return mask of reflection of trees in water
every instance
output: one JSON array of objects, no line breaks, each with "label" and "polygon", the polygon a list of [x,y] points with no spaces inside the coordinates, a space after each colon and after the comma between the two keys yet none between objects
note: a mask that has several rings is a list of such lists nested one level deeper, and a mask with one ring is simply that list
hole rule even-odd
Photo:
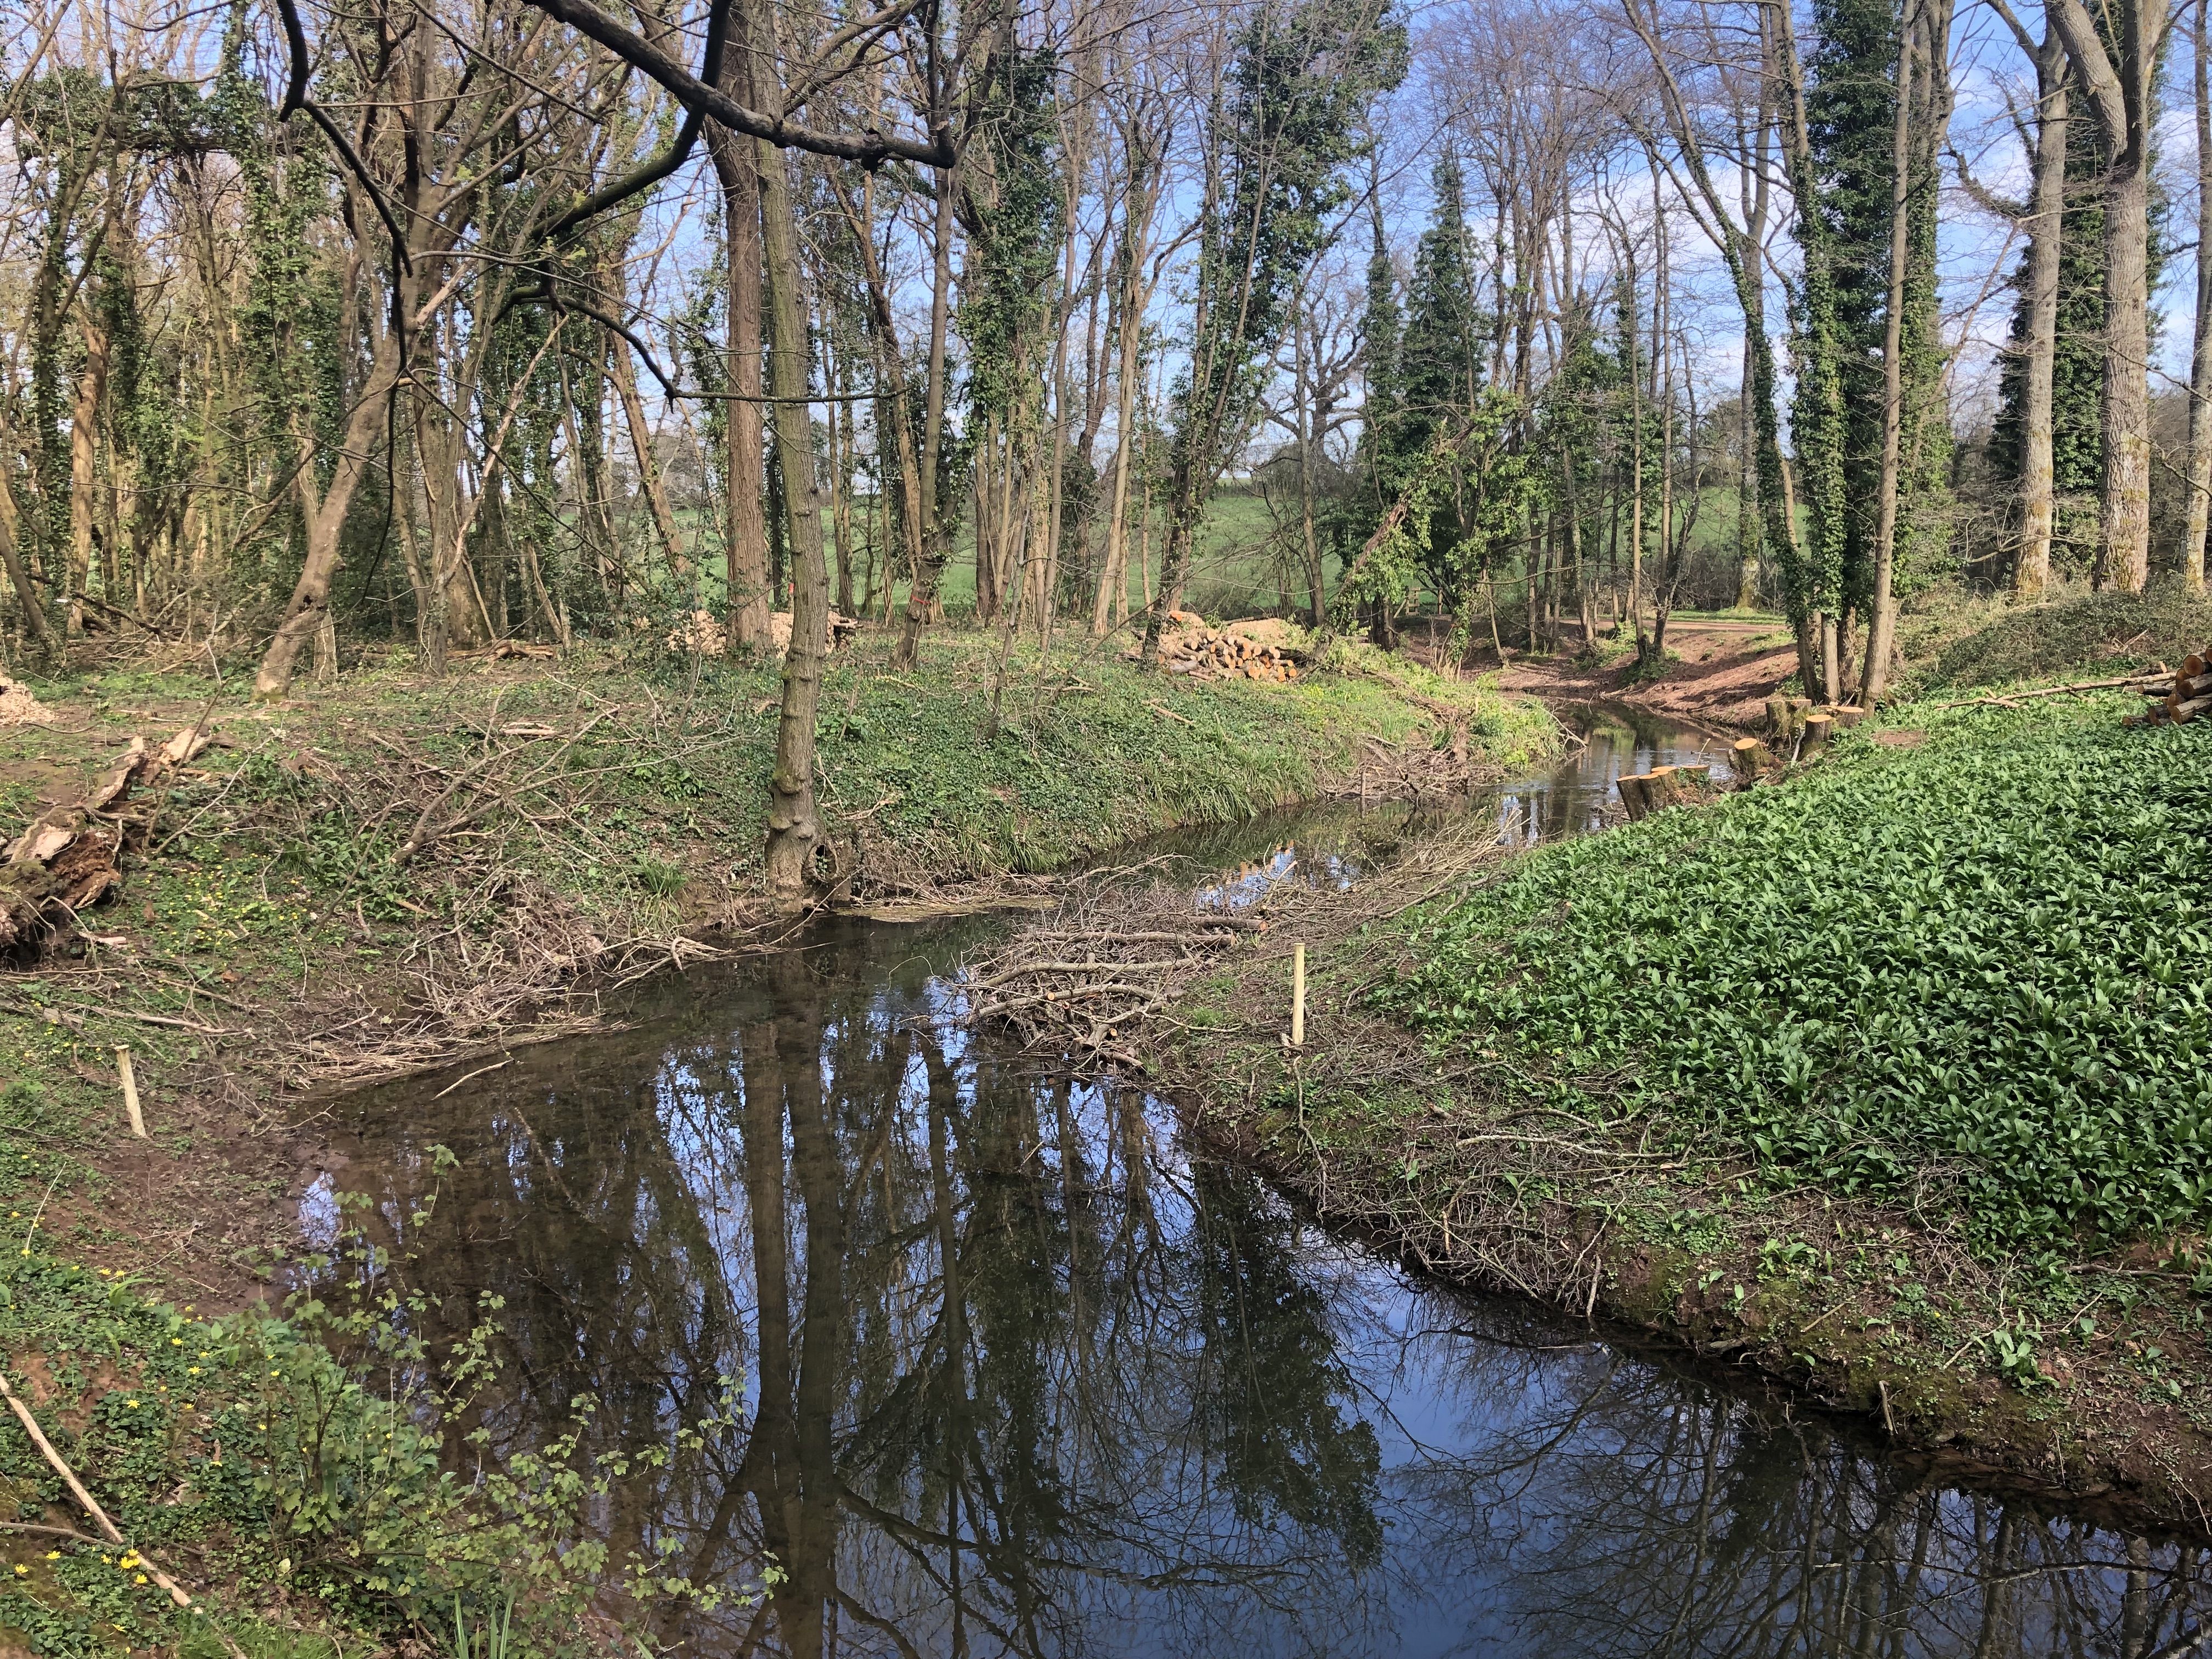
[{"label": "reflection of trees in water", "polygon": [[1470,1403],[1501,1426],[1472,1455],[1436,1454],[1395,1474],[1401,1497],[1440,1551],[1493,1560],[1504,1592],[1495,1607],[1513,1650],[1609,1659],[1778,1659],[1781,1655],[1860,1659],[1989,1659],[2027,1654],[2118,1659],[2172,1659],[2211,1650],[2197,1635],[2208,1596],[2203,1551],[2149,1545],[2040,1516],[2024,1504],[1937,1487],[1901,1467],[1866,1458],[1782,1408],[1717,1399],[1702,1386],[1590,1347],[1572,1364],[1482,1344],[1462,1375]]},{"label": "reflection of trees in water", "polygon": [[[742,1430],[623,1484],[600,1519],[617,1551],[673,1543],[677,1564],[703,1581],[751,1582],[771,1555],[787,1577],[769,1607],[670,1613],[662,1634],[715,1653],[1047,1654],[1079,1651],[1393,1652],[1420,1638],[1430,1650],[1585,1655],[2153,1656],[2194,1626],[2195,1571],[1995,1504],[1927,1492],[1780,1421],[1601,1353],[1541,1354],[1452,1334],[1402,1340],[1377,1321],[1368,1279],[1330,1284],[1299,1224],[1246,1176],[1161,1148],[1140,1096],[1047,1079],[939,1034],[918,972],[866,990],[789,957],[750,988],[703,1000],[684,1041],[606,1039],[592,1050],[518,1056],[495,1099],[453,1120],[380,1130],[414,1143],[380,1164],[379,1212],[449,1337],[471,1323],[480,1292],[504,1297],[509,1369],[483,1419],[498,1444],[518,1445],[564,1421],[573,1396],[594,1395],[604,1440],[646,1446],[714,1410],[722,1376],[743,1379]],[[404,1221],[433,1179],[415,1147],[441,1139],[462,1157],[426,1227]],[[1390,1417],[1392,1377],[1411,1377],[1437,1445]]]},{"label": "reflection of trees in water", "polygon": [[[919,987],[848,997],[788,963],[745,1007],[733,1037],[669,1048],[647,1081],[629,1080],[622,1064],[507,1092],[489,1113],[436,1132],[463,1159],[404,1267],[457,1334],[483,1291],[503,1297],[510,1353],[507,1391],[484,1409],[495,1440],[511,1446],[562,1419],[575,1394],[594,1394],[606,1438],[647,1445],[712,1410],[720,1375],[744,1378],[745,1427],[698,1457],[627,1482],[605,1522],[617,1548],[677,1542],[677,1563],[702,1579],[750,1580],[770,1555],[787,1577],[773,1605],[665,1632],[720,1650],[768,1640],[793,1654],[840,1651],[1053,1653],[1081,1647],[1087,1622],[1121,1616],[1218,1621],[1227,1600],[1285,1610],[1326,1603],[1380,1548],[1376,1438],[1352,1411],[1322,1303],[1292,1270],[1289,1221],[1246,1176],[1163,1163],[1140,1097],[1032,1079],[1006,1061],[945,1048]],[[429,1183],[426,1158],[388,1160],[378,1212],[392,1225]]]}]

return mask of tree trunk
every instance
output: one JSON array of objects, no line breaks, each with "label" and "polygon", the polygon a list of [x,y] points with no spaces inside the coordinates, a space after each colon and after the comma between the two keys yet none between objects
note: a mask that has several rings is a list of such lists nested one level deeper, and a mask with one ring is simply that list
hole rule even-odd
[{"label": "tree trunk", "polygon": [[[732,652],[767,649],[771,611],[766,528],[761,500],[763,470],[763,404],[757,401],[762,392],[760,185],[753,143],[710,124],[708,144],[724,198],[726,250],[727,386],[740,397],[726,404],[726,439],[728,491],[726,515],[728,647]],[[732,40],[724,47],[724,89],[743,81],[749,106],[750,84],[744,42]]]},{"label": "tree trunk", "polygon": [[1911,118],[1913,106],[1914,57],[1919,28],[1918,7],[1909,6],[1899,33],[1893,130],[1892,217],[1884,341],[1884,411],[1868,648],[1861,680],[1863,706],[1875,707],[1883,688],[1895,629],[1894,573],[1904,410],[1903,317],[1909,234]]},{"label": "tree trunk", "polygon": [[628,344],[617,339],[613,349],[613,379],[623,409],[639,474],[641,489],[647,500],[651,517],[672,574],[680,577],[688,572],[688,562],[683,556],[679,536],[653,451],[653,436],[637,388],[635,367]]},{"label": "tree trunk", "polygon": [[2191,593],[2203,590],[2208,520],[2212,519],[2212,260],[2203,251],[2212,248],[2212,71],[2208,71],[2208,8],[2212,0],[2199,0],[2193,15],[2194,85],[2197,157],[2199,227],[2196,316],[2189,429],[2189,504],[2183,550],[2183,580]]},{"label": "tree trunk", "polygon": [[70,633],[82,631],[84,605],[79,596],[88,592],[92,544],[96,506],[94,489],[98,422],[110,365],[110,343],[106,331],[88,319],[83,326],[86,361],[71,413],[70,517],[70,539],[67,572],[67,623]]},{"label": "tree trunk", "polygon": [[954,228],[953,201],[955,169],[945,167],[936,170],[931,328],[919,485],[922,542],[911,550],[914,568],[904,620],[894,660],[896,668],[912,667],[918,656],[920,634],[936,605],[939,583],[948,552],[939,500],[939,477],[946,398],[946,366],[951,269],[951,247]]},{"label": "tree trunk", "polygon": [[775,147],[761,140],[757,149],[764,264],[769,308],[773,408],[792,567],[792,630],[784,671],[765,852],[769,890],[779,903],[793,908],[803,902],[813,881],[815,856],[824,838],[814,796],[816,723],[827,641],[828,582],[810,430],[807,307],[800,289],[801,256],[784,157]]},{"label": "tree trunk", "polygon": [[[51,654],[52,643],[45,611],[19,550],[17,537],[19,514],[6,467],[0,465],[0,558],[23,615],[26,631],[41,654]],[[4,422],[0,422],[0,455],[11,454],[9,434]]]},{"label": "tree trunk", "polygon": [[255,676],[254,696],[275,700],[289,695],[301,648],[320,632],[327,613],[329,589],[340,563],[340,543],[345,519],[359,484],[368,470],[386,428],[392,395],[399,377],[398,329],[386,328],[379,340],[370,377],[349,413],[329,485],[308,518],[307,556],[283,618],[270,642]]},{"label": "tree trunk", "polygon": [[[2015,592],[2025,598],[2039,597],[2048,584],[2055,516],[2053,406],[2056,337],[2059,304],[2069,94],[2067,66],[2052,33],[2038,58],[2040,103],[2029,224],[2028,319],[2021,434],[2021,526],[2014,580]],[[2196,417],[2201,404],[2192,406],[2192,456],[2195,453]],[[2205,313],[2200,299],[2200,331]],[[2207,362],[2200,343],[2198,362]]]},{"label": "tree trunk", "polygon": [[1116,454],[1104,568],[1094,602],[1091,632],[1103,636],[1120,610],[1125,610],[1127,554],[1127,497],[1132,468],[1143,315],[1143,262],[1152,207],[1148,152],[1136,137],[1133,120],[1127,150],[1130,170],[1121,252],[1121,288],[1116,301],[1119,331],[1116,379]]},{"label": "tree trunk", "polygon": [[2100,547],[2092,575],[2096,585],[2138,592],[2148,575],[2150,448],[2148,368],[2148,246],[2152,127],[2158,112],[2151,94],[2160,42],[2171,15],[2145,0],[2119,0],[2103,9],[2120,51],[2116,62],[2083,0],[2051,0],[2045,13],[2062,37],[2112,158],[2106,179],[2105,244],[2106,296],[2102,427],[2104,452],[2100,510]]}]

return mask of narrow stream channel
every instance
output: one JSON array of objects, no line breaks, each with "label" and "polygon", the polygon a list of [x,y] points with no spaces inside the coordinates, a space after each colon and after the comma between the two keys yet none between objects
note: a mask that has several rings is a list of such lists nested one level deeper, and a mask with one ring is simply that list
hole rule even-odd
[{"label": "narrow stream channel", "polygon": [[[333,1136],[345,1161],[306,1206],[310,1231],[334,1237],[341,1191],[367,1195],[366,1229],[428,1304],[428,1335],[457,1336],[498,1296],[507,1367],[480,1419],[502,1448],[542,1442],[591,1394],[599,1443],[661,1444],[738,1381],[739,1431],[624,1482],[598,1520],[617,1552],[672,1545],[674,1564],[700,1582],[754,1584],[771,1554],[786,1578],[773,1605],[671,1614],[662,1634],[705,1655],[1693,1656],[2072,1656],[2178,1659],[2211,1612],[2201,1550],[2107,1532],[1991,1492],[1954,1488],[1761,1393],[1732,1394],[1522,1306],[1441,1291],[1303,1221],[1250,1174],[1201,1155],[1140,1089],[1078,1082],[948,1025],[939,972],[1000,921],[919,927],[840,921],[782,956],[651,985],[623,1034],[517,1052],[508,1066],[441,1095],[467,1067],[346,1102]],[[1589,829],[1621,772],[1726,749],[1717,737],[1594,709],[1572,759],[1480,803],[1516,842]],[[1196,878],[1357,879],[1356,814],[1329,809],[1182,841]]]}]

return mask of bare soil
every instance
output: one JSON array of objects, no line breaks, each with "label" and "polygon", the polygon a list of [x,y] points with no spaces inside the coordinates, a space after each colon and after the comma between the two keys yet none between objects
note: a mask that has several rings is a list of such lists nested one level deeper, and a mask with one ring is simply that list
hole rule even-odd
[{"label": "bare soil", "polygon": [[[1563,702],[1605,701],[1624,702],[1684,721],[1751,729],[1763,721],[1765,701],[1797,667],[1793,641],[1785,625],[1777,621],[1670,620],[1667,635],[1665,670],[1645,678],[1638,677],[1632,651],[1601,666],[1597,659],[1621,648],[1601,631],[1594,654],[1581,640],[1579,624],[1568,623],[1565,649],[1552,656],[1534,656],[1507,647],[1499,688]],[[1480,672],[1500,668],[1498,653],[1485,644],[1468,664]]]}]

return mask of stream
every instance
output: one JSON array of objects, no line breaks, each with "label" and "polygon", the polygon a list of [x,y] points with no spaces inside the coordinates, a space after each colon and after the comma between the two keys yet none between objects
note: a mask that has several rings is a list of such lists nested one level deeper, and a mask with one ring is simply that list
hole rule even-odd
[{"label": "stream", "polygon": [[[617,1034],[515,1051],[507,1066],[453,1088],[470,1066],[361,1094],[337,1109],[334,1166],[304,1206],[310,1236],[334,1243],[342,1215],[391,1252],[387,1273],[424,1298],[423,1335],[457,1339],[496,1296],[503,1370],[468,1423],[510,1451],[558,1434],[580,1394],[599,1401],[587,1445],[668,1445],[677,1427],[727,1409],[738,1427],[623,1481],[591,1518],[617,1553],[667,1551],[675,1570],[741,1592],[772,1559],[783,1578],[769,1604],[670,1608],[658,1633],[700,1654],[1232,1656],[2070,1656],[2179,1659],[2211,1613],[2203,1551],[2105,1530],[1994,1491],[1959,1487],[1753,1385],[1735,1393],[1522,1304],[1443,1291],[1304,1220],[1251,1173],[1206,1156],[1141,1087],[1081,1081],[951,1024],[940,972],[1007,923],[988,917],[925,926],[830,921],[793,950],[640,987]],[[1727,753],[1725,739],[1616,709],[1584,709],[1571,757],[1478,799],[1516,845],[1590,829],[1623,772]],[[1164,842],[1240,897],[1273,880],[1356,881],[1366,839],[1358,809],[1327,806]]]}]

